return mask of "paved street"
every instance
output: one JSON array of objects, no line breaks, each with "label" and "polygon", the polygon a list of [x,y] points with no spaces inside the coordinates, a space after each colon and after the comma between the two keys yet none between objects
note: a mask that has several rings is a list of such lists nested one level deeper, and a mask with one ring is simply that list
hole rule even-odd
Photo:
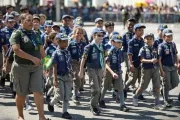
[{"label": "paved street", "polygon": [[[173,106],[172,108],[161,111],[154,110],[152,107],[153,107],[153,97],[147,92],[151,86],[143,93],[147,101],[146,103],[142,102],[139,102],[139,106],[135,108],[132,104],[132,94],[128,92],[128,98],[126,101],[127,107],[129,107],[130,111],[126,113],[124,112],[119,111],[119,104],[116,103],[114,99],[112,99],[111,92],[112,91],[108,91],[105,97],[106,98],[106,102],[107,108],[105,109],[101,109],[103,113],[99,116],[93,116],[90,111],[89,108],[89,102],[90,94],[88,82],[88,78],[86,75],[86,81],[85,90],[81,95],[81,100],[80,98],[81,105],[76,106],[74,103],[70,101],[69,113],[72,114],[74,120],[91,120],[89,119],[96,120],[120,120],[124,119],[139,120],[168,120],[166,119],[180,120],[180,103],[177,99],[177,95],[179,94],[180,90],[180,85],[175,89],[170,92],[171,98],[174,99]],[[15,100],[11,98],[11,94],[7,92],[9,92],[8,88],[6,88],[5,93],[0,87],[0,120],[16,120],[17,118],[17,112],[15,104]],[[55,106],[55,111],[54,113],[50,113],[47,108],[47,104],[44,105],[45,109],[45,113],[46,117],[50,118],[53,120],[61,120],[62,108],[60,107]],[[169,28],[173,29],[174,35],[174,40],[177,45],[178,51],[180,51],[180,24],[169,24]],[[35,110],[31,111],[24,111],[25,119],[26,120],[38,120],[38,117],[37,110],[33,101],[32,95],[30,99],[33,104]],[[145,29],[145,33],[149,32],[154,33],[156,33],[158,25],[156,24],[144,24],[148,27]],[[122,35],[125,31],[122,25],[119,25],[115,26],[115,31],[119,31]],[[93,27],[92,26],[85,27],[86,30],[89,35]],[[8,81],[6,84],[9,85]],[[154,35],[157,36],[157,34]],[[123,69],[124,71],[124,66]],[[162,101],[162,96],[161,99]]]}]

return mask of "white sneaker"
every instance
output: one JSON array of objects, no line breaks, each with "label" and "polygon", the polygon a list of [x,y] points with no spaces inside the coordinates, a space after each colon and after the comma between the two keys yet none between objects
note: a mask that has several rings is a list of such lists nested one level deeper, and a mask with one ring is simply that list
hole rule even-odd
[{"label": "white sneaker", "polygon": [[25,109],[28,111],[34,110],[32,109],[34,108],[30,105],[26,105]]},{"label": "white sneaker", "polygon": [[154,107],[155,110],[163,110],[164,108],[164,106],[160,104],[156,105]]},{"label": "white sneaker", "polygon": [[133,98],[133,104],[136,108],[138,105],[138,99]]}]

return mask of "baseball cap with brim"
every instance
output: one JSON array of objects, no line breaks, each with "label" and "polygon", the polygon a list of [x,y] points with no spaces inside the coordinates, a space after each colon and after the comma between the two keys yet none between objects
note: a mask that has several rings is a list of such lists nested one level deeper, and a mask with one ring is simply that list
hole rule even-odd
[{"label": "baseball cap with brim", "polygon": [[106,33],[103,29],[99,28],[95,28],[92,33],[94,34],[97,33],[103,33],[105,36]]},{"label": "baseball cap with brim", "polygon": [[172,30],[171,30],[167,28],[163,30],[163,35],[170,36],[168,35],[173,35],[173,34]]},{"label": "baseball cap with brim", "polygon": [[146,28],[146,26],[138,23],[139,24],[135,24],[133,29],[135,30],[138,29],[142,28]]},{"label": "baseball cap with brim", "polygon": [[46,20],[44,25],[48,27],[52,27],[53,25],[53,21],[51,20]]},{"label": "baseball cap with brim", "polygon": [[7,19],[4,21],[9,22],[15,21],[14,16],[12,15],[7,15],[6,18]]},{"label": "baseball cap with brim", "polygon": [[158,30],[164,31],[163,30],[169,27],[165,24],[161,24],[158,26]]},{"label": "baseball cap with brim", "polygon": [[36,19],[38,19],[40,22],[40,18],[37,16],[33,16],[33,20]]},{"label": "baseball cap with brim", "polygon": [[154,34],[150,33],[146,33],[144,36],[144,39],[149,36],[153,38],[154,40]]},{"label": "baseball cap with brim", "polygon": [[9,14],[12,15],[15,17],[16,16],[20,16],[20,14],[18,12],[14,11],[13,11]]},{"label": "baseball cap with brim", "polygon": [[64,33],[60,33],[56,34],[56,39],[64,40],[64,41],[68,40],[68,36]]},{"label": "baseball cap with brim", "polygon": [[69,18],[71,19],[71,16],[69,15],[64,15],[63,14],[62,19]]},{"label": "baseball cap with brim", "polygon": [[95,20],[95,24],[96,23],[100,21],[104,21],[103,20],[102,18],[96,18]]},{"label": "baseball cap with brim", "polygon": [[75,19],[74,22],[74,26],[77,27],[82,27],[84,25],[82,20],[80,19]]},{"label": "baseball cap with brim", "polygon": [[121,36],[116,34],[117,35],[113,35],[111,38],[111,40],[115,41],[116,42],[123,42],[123,40]]}]

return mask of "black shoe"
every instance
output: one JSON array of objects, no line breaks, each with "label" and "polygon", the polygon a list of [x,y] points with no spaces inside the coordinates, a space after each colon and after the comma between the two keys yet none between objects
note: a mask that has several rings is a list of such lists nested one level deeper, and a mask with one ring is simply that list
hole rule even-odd
[{"label": "black shoe", "polygon": [[128,112],[129,110],[129,108],[128,108],[124,105],[123,104],[120,108],[120,111]]},{"label": "black shoe", "polygon": [[6,76],[6,79],[9,83],[10,81],[10,75],[8,73]]},{"label": "black shoe", "polygon": [[72,117],[68,112],[64,112],[62,115],[62,118],[68,119],[72,119]]},{"label": "black shoe", "polygon": [[99,102],[99,106],[103,108],[106,108],[105,102],[106,101],[102,100]]},{"label": "black shoe", "polygon": [[12,98],[15,98],[16,96],[16,92],[14,90],[12,93]]},{"label": "black shoe", "polygon": [[163,89],[161,89],[160,92],[163,98]]},{"label": "black shoe", "polygon": [[112,94],[112,98],[115,99],[116,99],[116,95],[114,91]]},{"label": "black shoe", "polygon": [[118,98],[116,98],[116,103],[120,103],[120,99]]},{"label": "black shoe", "polygon": [[170,104],[171,104],[173,103],[173,99],[168,99],[168,101],[166,101]]},{"label": "black shoe", "polygon": [[124,90],[124,98],[127,99],[127,90]]},{"label": "black shoe", "polygon": [[0,82],[0,86],[4,87],[5,85],[5,78],[1,78]]},{"label": "black shoe", "polygon": [[79,99],[77,96],[73,96],[72,99],[75,104],[79,105],[80,104]]},{"label": "black shoe", "polygon": [[146,100],[142,94],[140,96],[139,94],[138,100],[140,100],[144,102],[146,102]]},{"label": "black shoe", "polygon": [[180,101],[180,94],[179,92],[178,100]]},{"label": "black shoe", "polygon": [[167,108],[171,108],[173,106],[166,101],[165,103],[164,101],[164,107]]},{"label": "black shoe", "polygon": [[49,103],[50,101],[50,96],[47,95],[46,98],[46,102]]},{"label": "black shoe", "polygon": [[92,108],[91,111],[93,114],[94,116],[95,114],[95,116],[100,114],[100,110],[97,108]]},{"label": "black shoe", "polygon": [[54,112],[54,106],[50,105],[50,103],[48,103],[48,109],[50,112]]},{"label": "black shoe", "polygon": [[84,91],[83,87],[82,89],[79,89],[80,92]]}]

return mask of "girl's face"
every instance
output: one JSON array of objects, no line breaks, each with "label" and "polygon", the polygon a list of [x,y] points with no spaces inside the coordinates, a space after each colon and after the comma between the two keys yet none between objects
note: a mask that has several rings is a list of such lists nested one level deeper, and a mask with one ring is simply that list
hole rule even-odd
[{"label": "girl's face", "polygon": [[116,42],[112,40],[111,43],[114,47],[118,49],[122,47],[122,42]]},{"label": "girl's face", "polygon": [[62,49],[66,49],[68,46],[68,40],[60,40],[58,43],[59,47]]},{"label": "girl's face", "polygon": [[53,44],[56,45],[57,45],[57,41],[55,37],[54,38],[52,41]]},{"label": "girl's face", "polygon": [[85,32],[81,30],[77,30],[75,34],[75,36],[77,40],[81,40],[83,37],[83,32]]}]

